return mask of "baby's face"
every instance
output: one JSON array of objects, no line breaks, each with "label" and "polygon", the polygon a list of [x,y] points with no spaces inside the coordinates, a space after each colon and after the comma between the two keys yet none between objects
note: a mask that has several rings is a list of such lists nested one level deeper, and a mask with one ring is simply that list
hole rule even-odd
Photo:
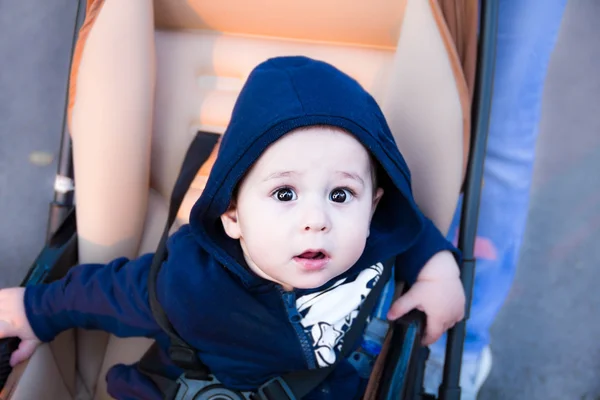
[{"label": "baby's face", "polygon": [[323,127],[312,127],[289,133],[269,147],[254,165],[240,185],[235,205],[221,217],[226,233],[234,239],[239,239],[248,265],[259,276],[281,284],[285,289],[318,287],[344,272],[354,265],[364,250],[371,219],[378,201],[383,193],[382,189],[374,190],[369,155],[362,145],[351,135],[335,128]]}]

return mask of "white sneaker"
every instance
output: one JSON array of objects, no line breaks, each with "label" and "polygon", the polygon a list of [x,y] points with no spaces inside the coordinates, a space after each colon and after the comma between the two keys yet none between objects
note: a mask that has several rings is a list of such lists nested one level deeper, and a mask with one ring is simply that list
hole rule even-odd
[{"label": "white sneaker", "polygon": [[[460,380],[461,390],[461,400],[475,400],[483,384],[489,375],[492,367],[492,354],[488,345],[483,350],[479,357],[473,358],[464,358],[461,368],[461,376]],[[442,381],[444,360],[442,360],[430,357],[426,364],[424,382],[424,386],[426,393],[437,395],[439,387]]]}]

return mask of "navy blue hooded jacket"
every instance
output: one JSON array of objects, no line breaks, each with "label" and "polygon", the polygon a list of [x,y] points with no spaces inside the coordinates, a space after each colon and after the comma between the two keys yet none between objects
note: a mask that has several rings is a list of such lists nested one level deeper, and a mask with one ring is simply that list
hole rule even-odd
[{"label": "navy blue hooded jacket", "polygon": [[[396,257],[396,277],[412,283],[426,261],[437,252],[445,250],[457,251],[418,209],[412,196],[409,170],[399,151],[383,115],[375,101],[356,81],[328,64],[303,57],[282,57],[266,61],[253,70],[239,96],[206,187],[191,212],[189,222],[168,239],[168,256],[159,275],[157,286],[158,299],[179,335],[198,350],[200,358],[224,384],[239,389],[254,389],[269,379],[293,370],[320,367],[335,350],[325,354],[318,348],[315,328],[304,326],[302,322],[311,311],[303,299],[312,299],[340,284],[358,281],[379,262]],[[345,273],[320,288],[286,292],[277,284],[257,276],[248,269],[238,242],[225,235],[220,219],[230,203],[232,194],[242,177],[269,145],[291,130],[308,125],[332,125],[350,132],[369,150],[380,167],[378,182],[384,189],[384,194],[374,215],[365,250],[358,262]],[[25,296],[26,314],[35,333],[42,341],[50,341],[61,331],[75,327],[104,330],[121,337],[144,336],[157,339],[163,350],[167,344],[166,337],[153,318],[148,301],[147,278],[152,255],[145,255],[135,260],[117,259],[106,265],[88,264],[75,267],[61,280],[51,284],[28,287]],[[118,399],[141,398],[160,398],[155,388],[132,368],[117,366],[108,373],[108,392]],[[352,398],[360,394],[361,383],[355,371],[345,360],[326,383],[327,389],[313,394],[312,398]],[[175,378],[179,371],[174,368],[170,371]]]}]

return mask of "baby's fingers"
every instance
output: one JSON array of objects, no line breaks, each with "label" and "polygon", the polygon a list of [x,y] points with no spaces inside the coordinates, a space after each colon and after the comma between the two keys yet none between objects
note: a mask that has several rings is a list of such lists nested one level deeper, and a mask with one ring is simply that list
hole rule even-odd
[{"label": "baby's fingers", "polygon": [[416,308],[420,310],[420,304],[417,300],[413,290],[413,288],[406,293],[400,297],[393,303],[388,312],[387,317],[390,320],[395,320],[401,317]]},{"label": "baby's fingers", "polygon": [[35,340],[25,340],[20,342],[18,349],[12,353],[10,360],[10,364],[12,368],[13,367],[31,357],[35,350],[39,344],[39,342]]},{"label": "baby's fingers", "polygon": [[422,345],[427,346],[432,344],[438,340],[446,330],[452,326],[446,326],[442,323],[440,323],[429,318],[426,325],[426,331],[424,336],[422,339]]}]

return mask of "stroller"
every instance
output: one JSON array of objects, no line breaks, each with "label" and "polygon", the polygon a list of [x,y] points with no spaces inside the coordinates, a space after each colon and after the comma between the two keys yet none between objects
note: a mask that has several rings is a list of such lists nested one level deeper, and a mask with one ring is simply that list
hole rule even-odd
[{"label": "stroller", "polygon": [[[269,0],[174,1],[170,0],[80,0],[75,25],[69,94],[54,200],[50,207],[47,242],[24,279],[23,286],[60,279],[76,263],[105,262],[122,255],[132,257],[155,249],[167,217],[169,198],[186,150],[197,132],[223,133],[239,90],[251,69],[263,60],[278,55],[300,54],[327,61],[357,79],[379,102],[412,173],[415,198],[421,209],[442,231],[447,233],[461,190],[464,196],[459,243],[464,258],[461,274],[469,305],[475,264],[473,253],[491,98],[498,1],[382,0],[349,3],[339,0],[288,2]],[[153,342],[145,338],[121,339],[99,332],[78,330],[64,332],[51,343],[40,346],[30,360],[11,370],[8,359],[18,343],[16,339],[0,340],[0,398],[5,399],[109,399],[104,378],[106,371],[116,363],[132,364],[140,359]],[[425,319],[415,311],[394,324],[374,367],[365,399],[432,399],[421,390],[428,350],[419,344]],[[466,326],[464,320],[449,331],[444,374],[439,399],[460,399],[459,375]],[[186,223],[190,208],[201,192],[217,152],[213,150],[193,181],[178,210],[175,227]],[[74,201],[74,176],[77,180],[77,206]]]}]

